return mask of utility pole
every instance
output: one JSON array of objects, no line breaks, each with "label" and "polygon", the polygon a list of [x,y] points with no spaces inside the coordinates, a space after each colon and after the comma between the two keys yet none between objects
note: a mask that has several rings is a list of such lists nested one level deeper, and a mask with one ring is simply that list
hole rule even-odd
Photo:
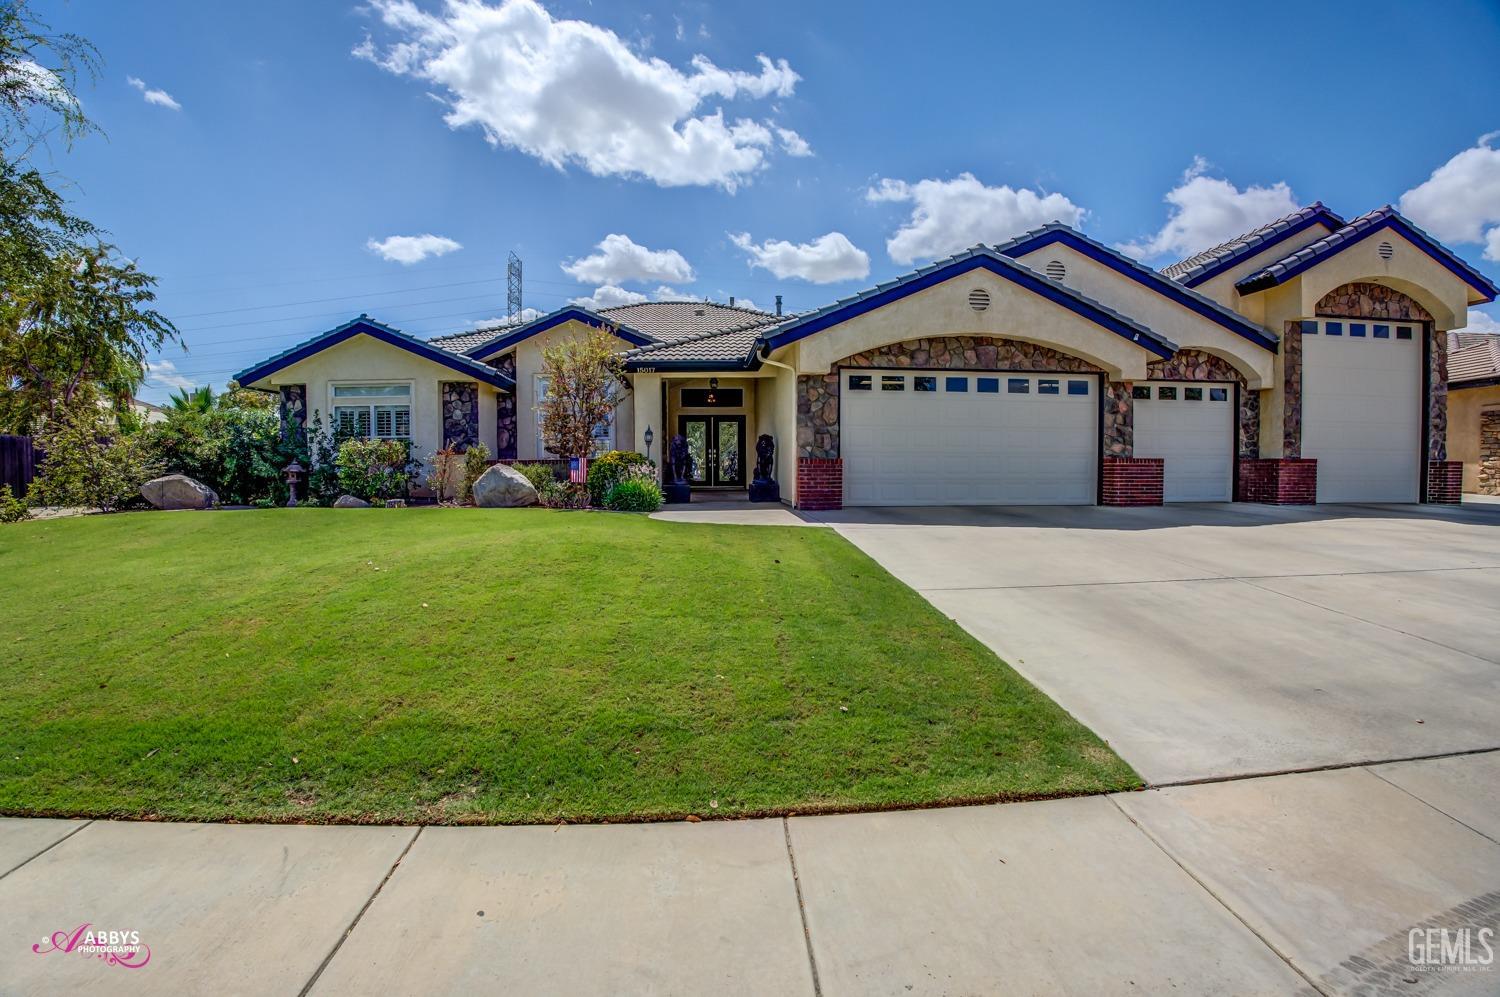
[{"label": "utility pole", "polygon": [[508,256],[507,267],[507,323],[512,324],[519,323],[522,313],[522,292],[523,274],[522,261],[515,252],[511,251]]}]

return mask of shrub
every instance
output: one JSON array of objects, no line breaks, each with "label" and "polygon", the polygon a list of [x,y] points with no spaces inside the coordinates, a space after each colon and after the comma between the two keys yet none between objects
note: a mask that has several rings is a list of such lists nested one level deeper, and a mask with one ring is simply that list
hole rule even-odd
[{"label": "shrub", "polygon": [[460,503],[473,503],[473,485],[485,472],[489,466],[490,451],[482,442],[471,445],[464,455],[463,464],[463,478],[461,486]]},{"label": "shrub", "polygon": [[653,512],[660,508],[663,500],[663,495],[659,485],[653,478],[634,476],[619,480],[610,490],[606,499],[606,506],[611,510],[634,512]]},{"label": "shrub", "polygon": [[48,424],[41,437],[41,444],[47,455],[31,487],[30,500],[34,505],[86,506],[108,512],[138,498],[140,486],[161,473],[162,465],[144,434],[112,435],[112,427],[106,425],[103,413],[91,405],[62,413]]},{"label": "shrub", "polygon": [[13,523],[22,521],[30,517],[30,511],[25,501],[15,496],[8,484],[2,484],[0,488],[0,523]]},{"label": "shrub", "polygon": [[522,474],[532,485],[537,491],[540,497],[545,487],[559,485],[553,468],[550,464],[530,463],[519,463],[512,465],[513,469]]},{"label": "shrub", "polygon": [[463,484],[459,479],[461,454],[451,443],[433,452],[430,456],[428,464],[427,484],[439,504],[447,503],[452,487]]},{"label": "shrub", "polygon": [[335,461],[339,486],[344,492],[367,501],[406,496],[412,476],[408,444],[400,440],[374,439],[347,439],[339,446]]},{"label": "shrub", "polygon": [[188,406],[168,410],[167,419],[145,428],[168,473],[181,473],[212,487],[227,504],[245,504],[262,497],[285,500],[285,484],[280,470],[298,454],[289,451],[282,437],[276,411],[262,407],[207,408]]},{"label": "shrub", "polygon": [[588,472],[588,491],[591,504],[598,507],[604,507],[607,503],[607,496],[613,486],[627,475],[629,469],[637,465],[649,464],[642,454],[632,451],[610,451],[590,461]]}]

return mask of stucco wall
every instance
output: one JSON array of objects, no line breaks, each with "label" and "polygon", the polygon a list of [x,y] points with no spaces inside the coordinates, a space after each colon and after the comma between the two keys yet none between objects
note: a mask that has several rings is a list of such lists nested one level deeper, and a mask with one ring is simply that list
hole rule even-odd
[{"label": "stucco wall", "polygon": [[1468,492],[1480,492],[1479,463],[1481,456],[1481,419],[1485,413],[1500,413],[1500,384],[1478,388],[1450,389],[1448,393],[1447,452],[1449,460],[1463,461],[1463,491]]},{"label": "stucco wall", "polygon": [[[464,372],[434,362],[367,336],[357,335],[277,372],[256,386],[306,385],[307,418],[309,426],[317,413],[326,432],[332,428],[332,383],[409,383],[411,387],[411,431],[414,455],[422,461],[442,445],[443,423],[441,383],[467,380]],[[495,449],[495,412],[497,388],[479,382],[479,438],[493,453]]]},{"label": "stucco wall", "polygon": [[[542,351],[575,338],[586,336],[594,330],[582,324],[570,321],[524,341],[514,348],[517,416],[517,459],[524,461],[540,457],[535,409],[537,402],[535,387],[536,376],[542,372]],[[634,404],[625,392],[616,408],[615,445],[617,449],[630,446],[635,436],[634,419]],[[619,352],[633,348],[633,344],[617,339],[615,343]],[[495,365],[499,358],[491,357],[485,361]]]}]

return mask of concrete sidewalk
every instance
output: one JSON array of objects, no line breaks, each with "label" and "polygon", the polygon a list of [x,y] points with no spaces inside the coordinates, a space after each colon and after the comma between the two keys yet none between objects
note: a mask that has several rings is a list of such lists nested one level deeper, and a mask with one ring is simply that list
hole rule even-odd
[{"label": "concrete sidewalk", "polygon": [[[688,824],[489,828],[307,827],[0,820],[0,994],[474,994],[478,993],[827,994],[1071,993],[1080,994],[1500,993],[1500,969],[1413,966],[1408,946],[1410,930],[1500,927],[1500,752],[1057,801],[879,814]],[[137,931],[151,959],[134,970],[52,947],[85,921],[100,930]]]}]

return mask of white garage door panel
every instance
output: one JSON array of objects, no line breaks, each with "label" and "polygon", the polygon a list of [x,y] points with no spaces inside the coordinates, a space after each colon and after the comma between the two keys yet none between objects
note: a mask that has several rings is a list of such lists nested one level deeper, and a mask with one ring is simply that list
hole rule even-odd
[{"label": "white garage door panel", "polygon": [[1326,335],[1329,322],[1321,322],[1318,334],[1302,335],[1303,375],[1302,457],[1317,459],[1317,501],[1417,502],[1421,453],[1421,362],[1420,329],[1408,340],[1397,339],[1394,326],[1385,325],[1389,338],[1374,338],[1375,323],[1364,323],[1365,336],[1350,336],[1357,323],[1336,323],[1342,335]]},{"label": "white garage door panel", "polygon": [[1134,456],[1164,459],[1164,501],[1169,502],[1226,502],[1231,500],[1234,451],[1234,385],[1202,382],[1152,382],[1135,386],[1149,391],[1151,398],[1134,398]]},{"label": "white garage door panel", "polygon": [[[1046,375],[951,371],[919,374],[877,371],[843,371],[841,390],[841,451],[844,463],[844,505],[1045,504],[1092,504],[1095,500],[1099,416],[1098,379],[1087,375]],[[915,391],[917,377],[935,377],[935,391]],[[898,378],[903,390],[882,390],[882,378]],[[850,387],[850,378],[871,378],[868,391]],[[997,382],[998,392],[980,392],[980,379]],[[1042,393],[1044,381],[1058,393]],[[966,390],[956,390],[949,380],[960,382]]]}]

